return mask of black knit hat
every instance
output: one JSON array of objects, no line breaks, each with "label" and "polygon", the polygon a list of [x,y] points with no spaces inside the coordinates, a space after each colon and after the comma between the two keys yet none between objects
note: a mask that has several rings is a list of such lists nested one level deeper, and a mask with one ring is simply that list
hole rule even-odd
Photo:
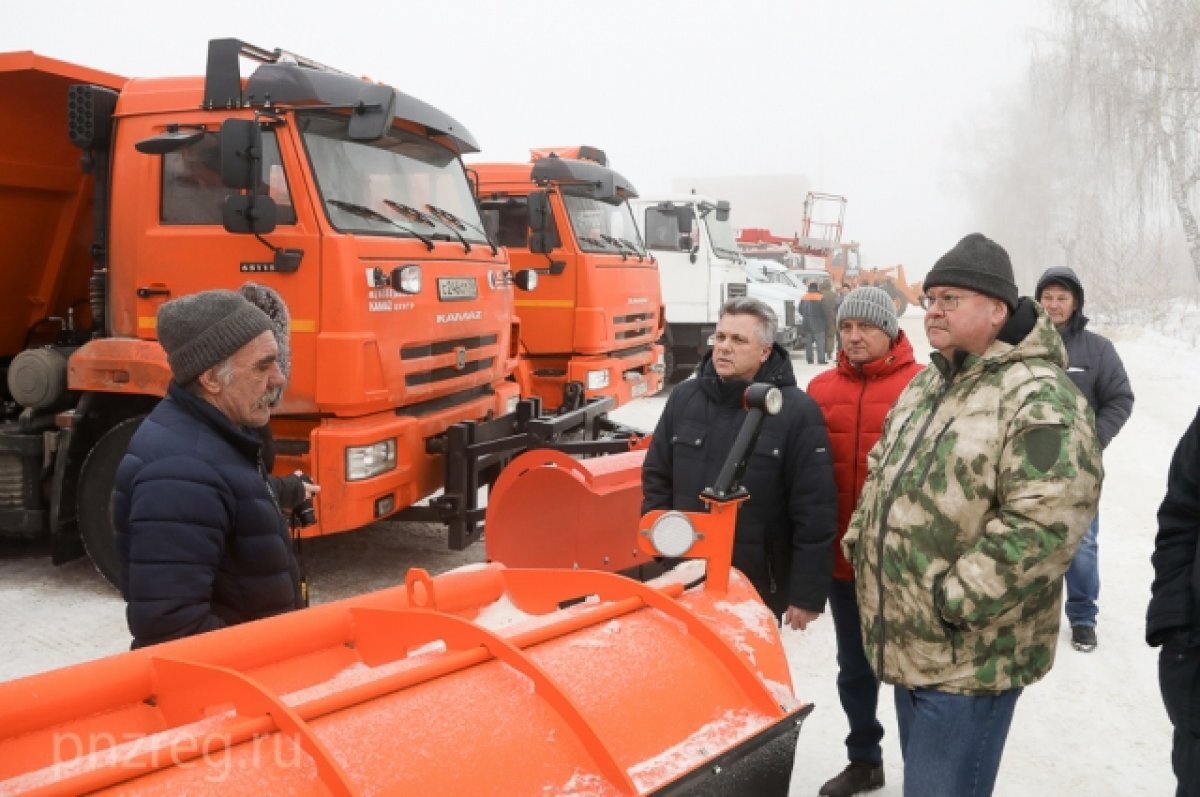
[{"label": "black knit hat", "polygon": [[211,290],[181,297],[165,303],[158,310],[156,323],[158,339],[166,353],[175,381],[182,386],[190,383],[210,368],[226,359],[262,333],[273,330],[271,319],[260,309],[237,293],[226,290]]},{"label": "black knit hat", "polygon": [[948,286],[966,288],[1004,301],[1011,312],[1015,310],[1018,300],[1018,291],[1011,262],[1007,252],[998,244],[978,232],[966,236],[936,262],[924,280],[923,287],[927,289],[940,286]]}]

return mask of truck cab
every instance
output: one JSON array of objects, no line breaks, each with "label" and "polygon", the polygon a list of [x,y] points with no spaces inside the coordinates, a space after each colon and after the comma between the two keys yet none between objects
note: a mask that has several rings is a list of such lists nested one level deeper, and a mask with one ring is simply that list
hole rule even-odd
[{"label": "truck cab", "polygon": [[633,184],[607,166],[606,154],[592,147],[533,149],[529,163],[475,163],[471,167],[478,176],[478,198],[485,225],[492,236],[507,249],[513,268],[538,272],[537,287],[514,300],[520,323],[520,358],[514,374],[524,396],[537,396],[548,410],[572,409],[595,398],[612,397],[616,406],[659,391],[663,380],[663,349],[657,342],[664,327],[658,267],[645,248],[627,200],[637,196]]},{"label": "truck cab", "polygon": [[632,199],[631,204],[648,249],[658,262],[666,319],[666,328],[663,338],[666,374],[669,382],[682,378],[694,369],[710,346],[710,338],[715,331],[720,307],[726,299],[747,295],[747,281],[731,224],[729,203],[694,194],[664,194]]},{"label": "truck cab", "polygon": [[[289,305],[292,360],[291,379],[272,420],[278,471],[304,470],[323,486],[308,535],[347,531],[394,515],[442,487],[445,469],[438,440],[453,424],[499,417],[513,410],[520,396],[511,378],[520,334],[512,302],[515,278],[505,255],[488,238],[460,157],[479,148],[468,130],[444,112],[388,86],[366,81],[293,54],[225,39],[211,41],[205,77],[124,79],[26,53],[0,54],[0,108],[38,128],[0,138],[0,159],[16,159],[23,168],[0,187],[4,206],[42,213],[51,223],[0,226],[9,251],[27,252],[6,300],[25,318],[23,336],[10,335],[4,354],[11,403],[0,433],[0,471],[20,473],[0,502],[41,513],[38,530],[53,534],[56,562],[79,554],[79,538],[110,581],[116,568],[108,509],[114,471],[140,418],[165,394],[171,374],[155,333],[156,310],[170,298],[214,288],[236,289],[248,279],[273,287]],[[46,317],[60,319],[54,340],[41,340]],[[242,58],[259,64],[248,78],[241,77]]]}]

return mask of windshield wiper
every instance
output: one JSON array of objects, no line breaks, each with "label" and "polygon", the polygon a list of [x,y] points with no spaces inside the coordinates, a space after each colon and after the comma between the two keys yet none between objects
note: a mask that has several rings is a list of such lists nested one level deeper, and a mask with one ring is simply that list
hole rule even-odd
[{"label": "windshield wiper", "polygon": [[645,257],[641,251],[630,241],[624,238],[617,238],[615,239],[624,244],[629,250],[635,254],[640,262],[644,262]]},{"label": "windshield wiper", "polygon": [[713,246],[714,250],[716,253],[728,256],[735,260],[739,260],[743,257],[740,251],[719,246]]},{"label": "windshield wiper", "polygon": [[628,260],[628,256],[624,248],[617,239],[606,234],[601,234],[601,238],[612,246],[616,248],[624,261]]},{"label": "windshield wiper", "polygon": [[[492,249],[492,254],[497,255],[499,250],[486,231],[476,225],[461,218],[449,211],[431,204],[424,205],[430,212],[447,226],[456,231],[469,229],[482,235]],[[465,239],[459,236],[467,246],[468,252],[470,248]]]},{"label": "windshield wiper", "polygon": [[328,204],[352,215],[369,220],[382,222],[391,225],[404,232],[408,233],[421,240],[427,247],[428,251],[433,251],[435,247],[431,238],[415,230],[400,224],[395,220],[366,206],[338,199],[328,199]]},{"label": "windshield wiper", "polygon": [[604,241],[590,236],[579,236],[578,240],[583,243],[587,243],[598,247],[605,248],[613,245],[608,244]]}]

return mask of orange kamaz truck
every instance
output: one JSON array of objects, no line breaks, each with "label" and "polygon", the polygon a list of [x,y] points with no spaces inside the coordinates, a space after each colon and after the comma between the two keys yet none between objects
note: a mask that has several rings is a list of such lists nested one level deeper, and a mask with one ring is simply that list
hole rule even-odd
[{"label": "orange kamaz truck", "polygon": [[523,396],[537,396],[545,409],[573,410],[598,397],[611,397],[616,405],[660,391],[663,380],[663,349],[656,342],[663,332],[663,311],[657,263],[646,252],[626,199],[637,195],[630,182],[607,166],[607,155],[597,148],[585,147],[533,149],[529,163],[479,163],[469,166],[478,174],[477,191],[484,221],[496,241],[507,248],[514,268],[533,270],[539,275],[535,288],[514,301],[520,320],[520,357],[515,374]]},{"label": "orange kamaz truck", "polygon": [[[290,307],[293,368],[273,424],[279,472],[304,469],[323,486],[308,536],[352,529],[399,514],[450,523],[449,545],[461,549],[478,537],[484,509],[476,507],[478,490],[504,461],[496,446],[477,447],[520,431],[539,411],[519,408],[519,385],[511,379],[521,334],[513,306],[514,286],[532,288],[534,272],[516,272],[487,234],[460,156],[478,149],[472,134],[446,113],[393,88],[344,73],[292,53],[225,39],[210,41],[204,77],[129,79],[26,52],[0,53],[0,237],[4,259],[0,277],[0,535],[50,538],[56,563],[87,553],[111,581],[117,569],[109,510],[114,472],[135,427],[165,392],[171,372],[155,336],[156,311],[172,297],[253,280],[277,289]],[[646,305],[629,309],[657,324],[657,293],[646,292]],[[428,506],[412,506],[444,486],[445,492]],[[257,65],[247,78],[241,74],[244,60]]]}]

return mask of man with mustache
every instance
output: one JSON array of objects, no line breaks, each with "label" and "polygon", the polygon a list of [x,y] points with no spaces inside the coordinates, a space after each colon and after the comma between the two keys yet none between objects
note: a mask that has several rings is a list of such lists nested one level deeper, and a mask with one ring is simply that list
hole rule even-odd
[{"label": "man with mustache", "polygon": [[778,320],[769,306],[757,299],[745,297],[728,300],[721,308],[712,350],[702,358],[696,377],[674,387],[657,426],[643,465],[643,513],[656,509],[703,510],[699,495],[705,487],[713,485],[745,417],[742,394],[753,381],[779,386],[784,398],[781,413],[766,418],[742,480],[751,498],[739,507],[732,564],[750,580],[774,615],[792,628],[800,631],[823,612],[832,572],[837,499],[828,439],[820,409],[797,385],[788,353],[774,341]]},{"label": "man with mustache", "polygon": [[214,289],[163,303],[157,314],[157,332],[173,375],[166,395],[138,428],[116,474],[114,509],[122,591],[127,603],[127,620],[136,648],[290,611],[302,605],[300,575],[285,521],[269,485],[261,454],[262,439],[255,430],[268,423],[272,406],[285,382],[271,320],[263,311],[235,292]]},{"label": "man with mustache", "polygon": [[878,678],[893,685],[904,770],[904,794],[911,797],[968,797],[992,793],[1016,702],[1024,687],[1042,678],[1052,667],[1058,642],[1063,576],[1097,508],[1103,471],[1092,410],[1063,370],[1067,363],[1063,341],[1043,309],[1029,298],[1019,298],[1008,253],[993,241],[978,233],[968,235],[934,264],[924,283],[928,304],[925,327],[933,349],[932,365],[920,372],[900,395],[868,460],[869,474],[842,546],[854,570],[865,652]]}]

